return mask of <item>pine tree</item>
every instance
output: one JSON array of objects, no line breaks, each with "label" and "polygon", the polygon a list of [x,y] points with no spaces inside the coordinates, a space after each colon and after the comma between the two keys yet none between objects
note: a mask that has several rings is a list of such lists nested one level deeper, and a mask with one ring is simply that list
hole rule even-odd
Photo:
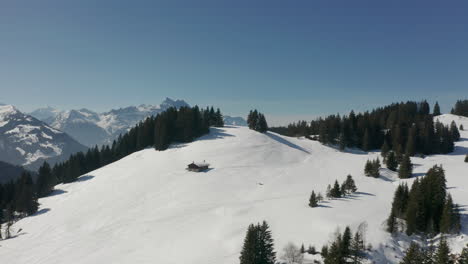
[{"label": "pine tree", "polygon": [[346,226],[345,230],[343,233],[340,248],[342,257],[345,261],[350,255],[351,251],[350,249],[352,240],[352,234],[350,229],[349,226]]},{"label": "pine tree", "polygon": [[215,114],[215,119],[216,121],[214,125],[216,127],[223,127],[224,125],[223,115],[221,113],[220,109],[218,108]]},{"label": "pine tree", "polygon": [[452,121],[450,127],[450,133],[453,141],[457,141],[460,140],[460,134],[456,124],[454,121]]},{"label": "pine tree", "polygon": [[405,154],[407,155],[404,155],[403,159],[399,167],[398,171],[398,175],[400,179],[406,179],[411,177],[412,173],[413,166],[411,162],[411,160],[409,154]]},{"label": "pine tree", "polygon": [[309,206],[313,208],[318,206],[318,200],[314,191],[312,191],[309,201]]},{"label": "pine tree", "polygon": [[255,129],[259,132],[263,133],[267,132],[268,128],[267,122],[265,116],[263,114],[259,114],[258,125],[257,129]]},{"label": "pine tree", "polygon": [[392,210],[391,211],[389,218],[388,218],[386,223],[387,225],[387,229],[386,227],[387,232],[392,233],[392,234],[398,231],[397,226],[397,222],[395,212],[396,211]]},{"label": "pine tree", "polygon": [[44,162],[42,166],[39,168],[37,181],[36,182],[36,191],[39,197],[43,197],[49,195],[57,181],[52,173],[52,171],[48,163]]},{"label": "pine tree", "polygon": [[450,254],[450,249],[446,240],[443,236],[442,239],[440,241],[439,245],[435,254],[434,264],[450,264],[454,263],[452,258]]},{"label": "pine tree", "polygon": [[400,263],[401,264],[420,264],[424,263],[424,258],[421,250],[418,244],[412,242],[407,250],[405,255],[403,259]]},{"label": "pine tree", "polygon": [[257,232],[256,228],[252,223],[248,228],[246,236],[244,240],[244,242],[243,247],[240,254],[240,264],[255,264],[260,263],[258,254],[257,249],[258,245]]},{"label": "pine tree", "polygon": [[391,151],[389,152],[388,153],[386,159],[386,165],[389,170],[396,171],[398,166],[398,163],[396,157],[395,152]]},{"label": "pine tree", "polygon": [[457,262],[457,264],[468,264],[468,243],[463,249]]},{"label": "pine tree", "polygon": [[340,198],[342,195],[340,186],[337,180],[336,179],[333,187],[331,190],[331,197],[336,198]]},{"label": "pine tree", "polygon": [[241,251],[240,260],[240,264],[274,264],[276,260],[276,254],[274,251],[274,244],[271,232],[267,223],[264,220],[261,225],[259,224],[255,225],[251,224],[248,228],[243,247]]},{"label": "pine tree", "polygon": [[371,175],[372,171],[372,164],[370,160],[367,160],[365,166],[364,170],[364,174],[367,176],[373,176]]},{"label": "pine tree", "polygon": [[433,109],[433,114],[434,116],[438,116],[441,115],[440,108],[440,107],[437,101],[436,102]]},{"label": "pine tree", "polygon": [[465,157],[464,162],[468,162],[468,153]]},{"label": "pine tree", "polygon": [[464,129],[463,124],[460,124],[459,129],[460,131],[464,131]]},{"label": "pine tree", "polygon": [[362,235],[358,230],[355,234],[351,243],[350,250],[350,256],[353,264],[358,264],[362,263],[363,253],[365,249],[364,243]]},{"label": "pine tree", "polygon": [[453,199],[449,193],[445,202],[441,217],[440,224],[440,232],[445,233],[458,233],[460,229],[460,217],[457,206],[453,203]]},{"label": "pine tree", "polygon": [[300,253],[304,254],[306,252],[305,249],[304,244],[302,244],[300,248]]},{"label": "pine tree", "polygon": [[349,194],[353,193],[357,191],[357,188],[353,179],[351,175],[347,175],[347,177],[345,181],[343,182],[342,186],[344,186],[342,193],[345,194]]}]

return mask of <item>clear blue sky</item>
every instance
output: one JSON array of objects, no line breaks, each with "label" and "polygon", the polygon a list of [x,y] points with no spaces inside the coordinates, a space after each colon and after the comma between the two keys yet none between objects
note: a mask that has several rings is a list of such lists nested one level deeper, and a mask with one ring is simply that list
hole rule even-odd
[{"label": "clear blue sky", "polygon": [[317,115],[355,110],[364,110],[395,101],[414,99],[426,99],[433,103],[437,100],[441,103],[442,111],[448,111],[456,99],[468,97],[468,2],[463,0],[445,1],[306,0],[228,1],[217,0],[209,1],[127,1],[85,0],[75,1],[59,0],[25,1],[0,1],[0,101],[15,105],[25,111],[47,105],[67,109],[84,107],[99,111],[122,106],[158,103],[167,96],[186,100],[192,104],[220,106],[226,114],[244,115],[253,107],[260,109],[274,122],[290,119],[307,118]]}]

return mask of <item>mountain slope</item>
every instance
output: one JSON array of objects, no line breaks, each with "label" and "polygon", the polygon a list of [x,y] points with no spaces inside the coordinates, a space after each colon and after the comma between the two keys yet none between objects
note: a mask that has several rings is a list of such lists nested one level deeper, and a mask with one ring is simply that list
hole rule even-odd
[{"label": "mountain slope", "polygon": [[121,134],[125,133],[129,129],[134,126],[139,122],[150,116],[155,115],[171,107],[179,108],[183,106],[189,106],[184,100],[174,100],[167,98],[159,105],[141,105],[137,107],[134,106],[112,110],[108,112],[101,113],[97,113],[87,109],[63,111],[59,111],[52,108],[48,108],[38,109],[30,114],[46,122],[54,128],[66,132],[83,144],[90,147],[96,145],[109,144]]},{"label": "mountain slope", "polygon": [[31,169],[37,169],[44,160],[54,163],[68,158],[70,154],[80,151],[86,150],[86,148],[65,133],[51,127],[33,117],[23,114],[14,107],[10,105],[0,105],[0,160],[17,165],[21,165]]},{"label": "mountain slope", "polygon": [[[378,157],[378,153],[365,153],[353,150],[342,152],[310,140],[284,137],[273,133],[262,134],[242,128],[212,129],[210,134],[190,144],[175,145],[165,151],[160,152],[150,149],[140,151],[82,177],[75,183],[57,186],[56,195],[40,199],[41,209],[37,216],[25,218],[14,225],[15,230],[23,229],[18,237],[1,242],[2,260],[7,263],[169,263],[228,263],[237,263],[247,225],[266,219],[271,226],[278,253],[288,241],[314,245],[319,248],[328,241],[335,229],[349,225],[354,229],[365,220],[368,225],[367,241],[377,249],[372,255],[376,263],[397,263],[407,243],[395,244],[390,235],[384,231],[384,224],[390,210],[393,193],[399,181],[390,181],[396,174],[382,168],[387,180],[364,177],[363,170],[366,159]],[[446,170],[447,182],[455,202],[464,203],[468,200],[466,170],[467,166],[463,159],[468,150],[468,131],[461,131],[463,141],[457,143],[456,152],[449,155],[436,155],[413,159],[416,175],[421,175],[435,164],[442,164]],[[311,190],[323,192],[336,179],[343,181],[347,174],[352,174],[359,191],[353,197],[328,201],[318,208],[309,208],[307,204]],[[212,169],[204,173],[187,172],[185,168],[191,161],[203,161],[210,162]],[[466,216],[464,219],[464,236],[451,239],[452,247],[457,250],[467,242]],[[468,119],[463,119],[464,126],[468,128]]]}]

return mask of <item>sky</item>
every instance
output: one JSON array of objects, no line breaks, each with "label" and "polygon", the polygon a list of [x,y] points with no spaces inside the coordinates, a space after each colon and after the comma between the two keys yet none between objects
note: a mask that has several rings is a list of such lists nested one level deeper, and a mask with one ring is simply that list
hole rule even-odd
[{"label": "sky", "polygon": [[27,112],[39,107],[51,106],[63,109],[89,108],[96,111],[141,104],[158,104],[166,97],[185,100],[192,105],[213,105],[222,109],[225,114],[245,116],[250,109],[256,108],[265,114],[271,124],[284,124],[297,119],[311,119],[319,115],[367,110],[393,102],[426,99],[432,104],[436,101],[440,102],[443,113],[449,111],[457,99],[468,98],[468,2],[463,0],[444,1],[306,0],[287,1],[283,0],[234,1],[212,0],[183,1],[59,0],[0,1],[0,102],[14,105]]}]

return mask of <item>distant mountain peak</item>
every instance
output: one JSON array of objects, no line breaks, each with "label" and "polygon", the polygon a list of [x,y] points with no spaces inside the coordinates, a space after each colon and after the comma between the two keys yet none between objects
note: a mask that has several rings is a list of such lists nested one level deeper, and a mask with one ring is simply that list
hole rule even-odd
[{"label": "distant mountain peak", "polygon": [[1,105],[0,110],[0,160],[17,165],[29,166],[27,168],[36,169],[45,159],[52,163],[63,160],[73,153],[86,150],[86,147],[82,145],[66,134],[29,115],[24,114],[11,105]]},{"label": "distant mountain peak", "polygon": [[78,110],[56,111],[55,109],[47,111],[46,108],[39,109],[31,113],[31,115],[47,123],[53,127],[69,134],[83,144],[90,146],[108,144],[110,143],[121,134],[124,133],[139,122],[150,116],[153,116],[171,107],[179,108],[190,105],[183,100],[174,100],[168,97],[158,105],[146,104],[142,104],[138,106],[134,106],[122,107],[117,109],[113,109],[106,112],[98,113],[88,109],[84,108]]},{"label": "distant mountain peak", "polygon": [[189,104],[183,100],[174,100],[168,97],[165,98],[165,99],[160,105],[161,108],[165,108],[174,107],[178,108],[183,107],[189,107]]}]

